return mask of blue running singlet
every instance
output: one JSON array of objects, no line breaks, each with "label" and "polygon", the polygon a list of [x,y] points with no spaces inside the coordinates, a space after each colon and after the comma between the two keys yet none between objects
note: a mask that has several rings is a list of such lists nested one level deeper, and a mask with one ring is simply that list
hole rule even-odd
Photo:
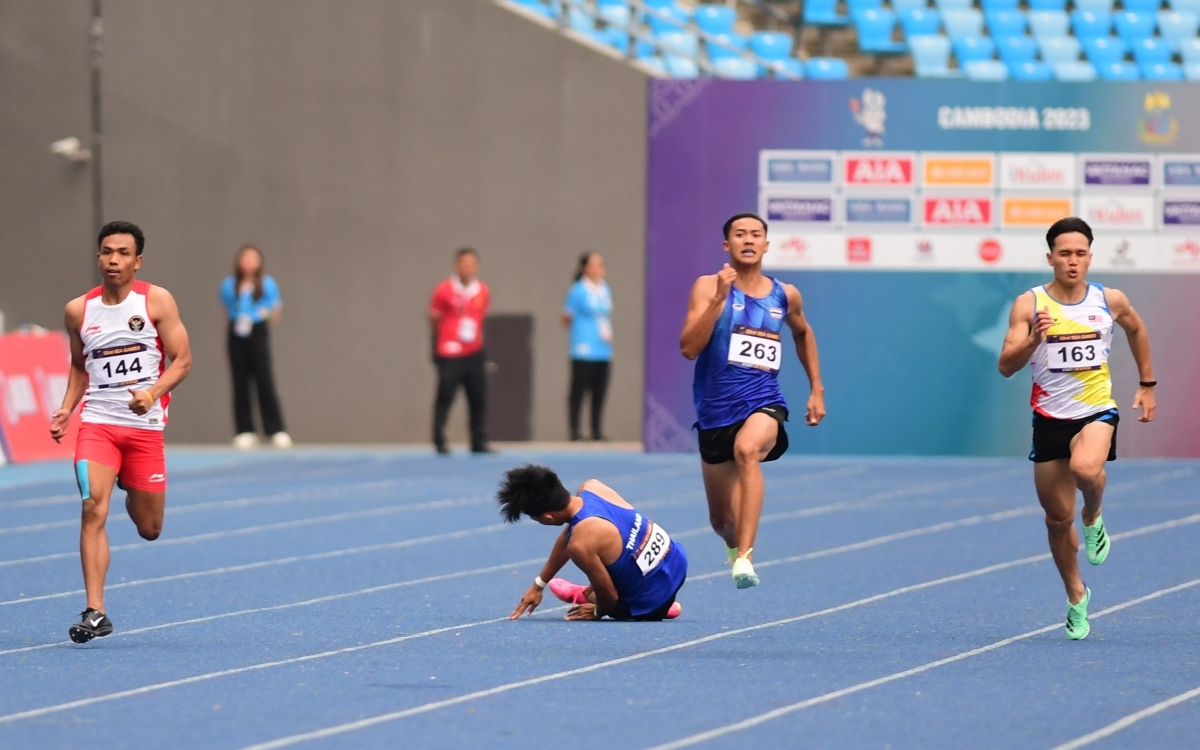
[{"label": "blue running singlet", "polygon": [[636,511],[612,504],[593,492],[584,490],[580,494],[584,505],[569,521],[571,531],[580,521],[593,517],[603,518],[612,524],[626,541],[620,556],[613,564],[606,566],[618,594],[620,604],[626,606],[634,617],[652,612],[664,605],[681,587],[687,573],[687,558],[683,546],[670,538],[666,531]]},{"label": "blue running singlet", "polygon": [[710,340],[695,362],[693,394],[699,429],[709,429],[730,425],[745,419],[756,410],[764,406],[778,405],[787,406],[776,379],[782,362],[785,321],[788,311],[787,295],[784,286],[772,277],[772,289],[766,297],[756,298],[747,295],[736,287],[731,287],[723,312],[716,323]]}]

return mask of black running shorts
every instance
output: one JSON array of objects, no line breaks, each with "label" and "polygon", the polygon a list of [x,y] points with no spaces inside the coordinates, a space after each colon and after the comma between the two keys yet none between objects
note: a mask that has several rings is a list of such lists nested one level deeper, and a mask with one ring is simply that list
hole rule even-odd
[{"label": "black running shorts", "polygon": [[1070,420],[1054,419],[1035,413],[1033,417],[1033,432],[1032,449],[1028,459],[1038,463],[1071,458],[1070,442],[1086,425],[1097,420],[1111,424],[1114,429],[1107,461],[1116,461],[1117,429],[1119,418],[1118,411],[1114,408],[1078,419]]},{"label": "black running shorts", "polygon": [[[700,453],[703,463],[719,464],[734,460],[734,446],[736,437],[746,420],[744,419],[730,425],[707,429],[700,429],[698,433]],[[771,405],[758,408],[753,413],[764,413],[776,419],[778,423],[778,432],[775,445],[763,461],[775,461],[788,450],[789,442],[784,423],[788,420],[788,411],[783,405]]]}]

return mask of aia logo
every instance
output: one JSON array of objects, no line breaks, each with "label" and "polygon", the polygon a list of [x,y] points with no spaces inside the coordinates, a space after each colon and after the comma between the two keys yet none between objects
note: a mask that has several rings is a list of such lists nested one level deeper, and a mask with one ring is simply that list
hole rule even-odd
[{"label": "aia logo", "polygon": [[913,157],[847,157],[845,161],[845,169],[846,183],[854,185],[893,186],[909,186],[913,185],[914,161]]},{"label": "aia logo", "polygon": [[1002,246],[997,240],[991,239],[986,239],[979,245],[979,255],[982,260],[987,263],[994,263],[999,260],[1002,254]]},{"label": "aia logo", "polygon": [[924,208],[925,223],[930,225],[949,226],[977,226],[990,225],[992,221],[992,202],[990,198],[980,197],[938,197],[925,199]]},{"label": "aia logo", "polygon": [[871,239],[868,237],[851,237],[847,239],[847,260],[852,263],[868,263],[871,261],[872,249]]}]

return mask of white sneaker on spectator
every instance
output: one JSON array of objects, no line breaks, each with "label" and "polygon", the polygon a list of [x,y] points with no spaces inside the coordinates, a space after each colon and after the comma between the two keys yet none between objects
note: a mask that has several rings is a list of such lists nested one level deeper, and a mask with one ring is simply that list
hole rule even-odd
[{"label": "white sneaker on spectator", "polygon": [[233,447],[240,450],[251,450],[259,446],[259,439],[257,433],[247,432],[237,434],[234,438],[232,442]]},{"label": "white sneaker on spectator", "polygon": [[293,447],[293,442],[288,433],[281,431],[274,434],[271,439],[274,447],[282,449],[289,449]]}]

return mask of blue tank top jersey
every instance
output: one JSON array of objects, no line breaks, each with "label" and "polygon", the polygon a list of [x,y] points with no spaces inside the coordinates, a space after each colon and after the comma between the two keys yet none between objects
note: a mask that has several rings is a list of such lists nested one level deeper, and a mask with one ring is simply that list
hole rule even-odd
[{"label": "blue tank top jersey", "polygon": [[745,419],[758,408],[777,404],[787,407],[777,379],[782,359],[785,322],[788,310],[785,287],[776,279],[772,279],[772,289],[765,298],[750,297],[736,287],[731,288],[723,312],[716,323],[710,340],[695,362],[693,395],[699,429],[708,429],[730,425]]},{"label": "blue tank top jersey", "polygon": [[627,607],[633,616],[644,615],[662,607],[684,582],[687,570],[687,559],[683,546],[670,538],[666,531],[633,509],[624,508],[610,503],[594,493],[585,490],[580,493],[584,505],[569,521],[571,531],[580,521],[593,517],[603,518],[612,524],[626,541],[620,556],[613,564],[606,566],[618,594],[619,602]]}]

